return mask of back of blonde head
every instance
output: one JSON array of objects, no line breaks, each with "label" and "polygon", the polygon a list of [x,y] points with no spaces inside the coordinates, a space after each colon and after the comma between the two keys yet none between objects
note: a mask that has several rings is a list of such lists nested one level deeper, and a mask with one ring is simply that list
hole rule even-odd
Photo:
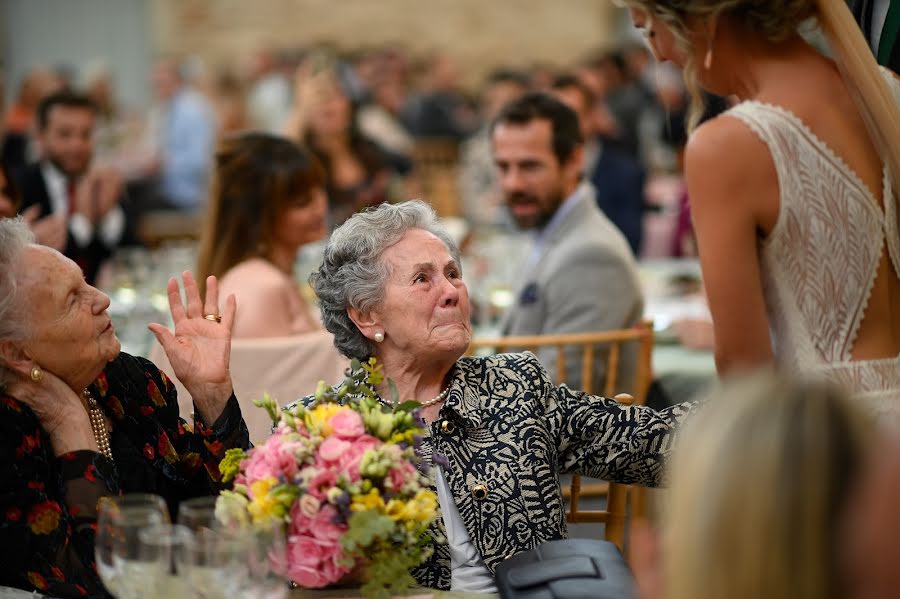
[{"label": "back of blonde head", "polygon": [[838,517],[862,456],[867,426],[854,407],[836,390],[816,385],[793,383],[768,375],[759,375],[720,390],[683,432],[671,469],[671,488],[666,502],[663,540],[667,599],[818,599],[841,596],[835,560]]}]

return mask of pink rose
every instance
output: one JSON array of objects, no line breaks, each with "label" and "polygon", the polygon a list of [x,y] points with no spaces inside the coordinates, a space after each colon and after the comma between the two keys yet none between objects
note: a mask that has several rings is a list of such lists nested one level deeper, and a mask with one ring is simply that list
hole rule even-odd
[{"label": "pink rose", "polygon": [[310,523],[310,530],[315,538],[322,541],[339,543],[340,537],[348,529],[346,525],[337,524],[335,521],[338,515],[336,510],[333,506],[326,504],[321,509],[312,519]]},{"label": "pink rose", "polygon": [[300,499],[298,504],[301,513],[308,518],[314,518],[321,506],[321,502],[316,498],[309,494],[305,494]]},{"label": "pink rose", "polygon": [[242,463],[248,484],[270,476],[292,480],[297,473],[298,467],[294,452],[297,446],[296,442],[285,442],[281,436],[277,434],[271,437],[263,444],[256,447],[250,451],[248,458]]},{"label": "pink rose", "polygon": [[291,507],[289,534],[304,534],[310,532],[311,529],[312,519],[304,514],[301,506],[301,502],[297,502]]},{"label": "pink rose", "polygon": [[337,479],[337,473],[334,468],[322,468],[314,470],[315,474],[307,481],[307,492],[315,496],[320,502],[325,500],[327,492],[336,485]]},{"label": "pink rose", "polygon": [[417,471],[409,462],[401,461],[394,466],[388,473],[387,480],[387,486],[398,493],[408,481],[416,480],[417,475]]},{"label": "pink rose", "polygon": [[338,462],[341,469],[347,474],[351,481],[356,482],[360,480],[359,465],[365,453],[369,450],[380,445],[381,441],[374,437],[369,435],[363,435],[354,441],[348,449],[339,457]]},{"label": "pink rose", "polygon": [[354,439],[364,434],[365,430],[361,416],[356,412],[346,407],[338,412],[330,418],[329,423],[337,436],[347,439]]},{"label": "pink rose", "polygon": [[339,542],[330,542],[321,540],[305,535],[294,535],[288,539],[288,573],[292,580],[302,586],[310,588],[318,588],[336,582],[348,572],[350,568],[345,568],[338,565],[342,552]]},{"label": "pink rose", "polygon": [[348,451],[351,446],[351,444],[334,436],[330,436],[323,441],[319,447],[318,452],[318,457],[322,460],[328,462],[336,461],[344,452]]}]

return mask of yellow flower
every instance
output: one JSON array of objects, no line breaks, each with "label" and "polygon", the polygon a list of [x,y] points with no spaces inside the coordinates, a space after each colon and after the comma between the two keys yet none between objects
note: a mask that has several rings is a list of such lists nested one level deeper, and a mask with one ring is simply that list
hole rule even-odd
[{"label": "yellow flower", "polygon": [[329,421],[333,416],[342,410],[349,409],[334,403],[321,403],[312,409],[307,411],[305,415],[305,419],[307,427],[311,432],[318,431],[324,436],[330,435],[332,431]]},{"label": "yellow flower", "polygon": [[423,489],[418,492],[414,498],[407,503],[405,511],[407,518],[424,524],[434,519],[436,515],[438,504],[435,493],[427,489]]},{"label": "yellow flower", "polygon": [[253,482],[250,487],[250,493],[253,498],[247,507],[247,509],[251,516],[254,524],[259,524],[264,523],[277,517],[282,506],[270,493],[271,489],[276,485],[277,481],[273,476]]},{"label": "yellow flower", "polygon": [[394,521],[402,520],[406,519],[406,503],[401,500],[392,499],[387,502],[385,513]]},{"label": "yellow flower", "polygon": [[374,510],[384,512],[385,508],[384,502],[377,489],[372,489],[366,494],[357,496],[353,498],[351,505],[351,510],[355,512]]}]

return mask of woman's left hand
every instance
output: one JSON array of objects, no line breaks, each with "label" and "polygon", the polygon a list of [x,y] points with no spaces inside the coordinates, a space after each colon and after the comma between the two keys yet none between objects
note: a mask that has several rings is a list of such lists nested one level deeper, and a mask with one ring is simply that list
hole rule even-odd
[{"label": "woman's left hand", "polygon": [[177,279],[173,276],[169,281],[167,289],[170,308],[174,324],[174,333],[162,325],[154,323],[148,326],[164,349],[176,375],[191,395],[204,423],[211,426],[222,412],[233,390],[229,367],[230,361],[231,335],[237,303],[233,295],[229,295],[219,322],[204,317],[208,315],[219,317],[217,279],[213,276],[208,277],[205,301],[201,301],[199,290],[191,273],[186,271],[182,275],[187,305],[183,304]]}]

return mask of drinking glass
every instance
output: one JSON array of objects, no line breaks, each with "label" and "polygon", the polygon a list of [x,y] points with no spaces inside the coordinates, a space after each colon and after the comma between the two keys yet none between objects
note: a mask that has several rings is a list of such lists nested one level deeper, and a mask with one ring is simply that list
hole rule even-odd
[{"label": "drinking glass", "polygon": [[216,496],[209,496],[194,498],[184,501],[179,504],[177,515],[177,522],[195,532],[205,529],[216,529],[220,527],[215,518],[215,512]]},{"label": "drinking glass", "polygon": [[256,599],[285,599],[288,595],[287,554],[286,541],[283,526],[276,526],[264,529],[246,527],[239,533],[233,533],[240,535],[240,550],[247,565],[247,575],[243,582],[244,586],[242,595]]},{"label": "drinking glass", "polygon": [[167,599],[181,598],[191,596],[188,575],[189,569],[187,554],[193,543],[193,536],[190,530],[180,525],[160,524],[141,529],[138,534],[138,548],[137,559],[127,564],[144,584],[140,590],[140,597]]},{"label": "drinking glass", "polygon": [[147,494],[131,494],[123,496],[104,498],[99,502],[97,528],[95,539],[95,559],[98,573],[107,590],[117,598],[128,598],[134,596],[135,585],[123,575],[121,565],[131,549],[135,555],[137,551],[137,534],[142,528],[169,523],[169,514],[164,500],[157,495]]}]

